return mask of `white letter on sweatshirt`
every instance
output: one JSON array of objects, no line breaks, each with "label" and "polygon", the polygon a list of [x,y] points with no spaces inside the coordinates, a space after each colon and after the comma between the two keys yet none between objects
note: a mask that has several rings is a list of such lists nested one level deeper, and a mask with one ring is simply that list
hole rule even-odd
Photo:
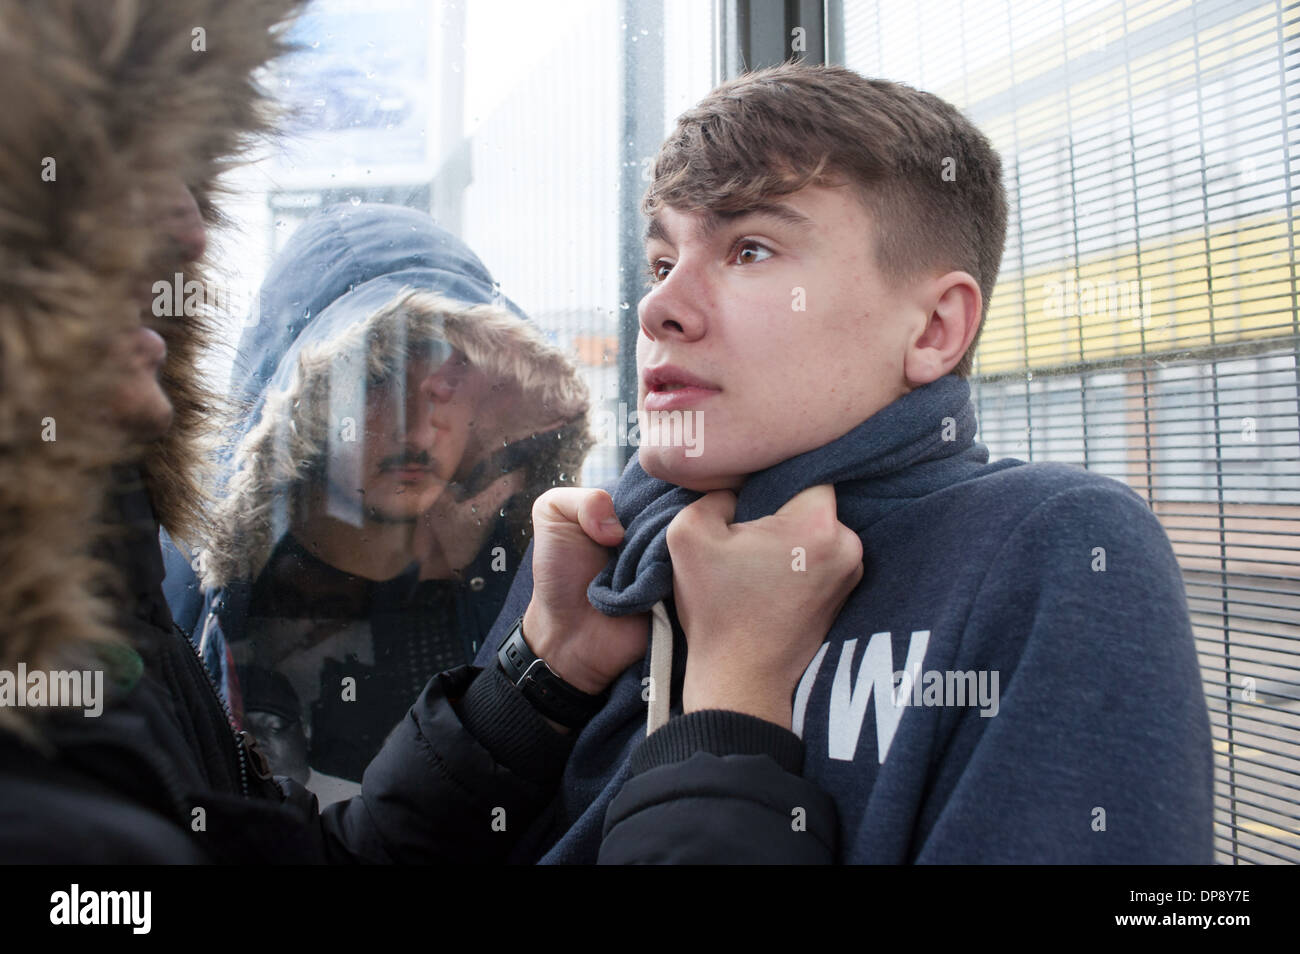
[{"label": "white letter on sweatshirt", "polygon": [[810,694],[828,649],[829,643],[823,643],[814,658],[805,671],[798,685],[793,706],[792,732],[799,738],[803,738],[803,729],[805,716]]},{"label": "white letter on sweatshirt", "polygon": [[[857,640],[845,640],[834,678],[829,710],[828,741],[828,757],[851,762],[854,758],[868,700],[874,689],[878,755],[878,762],[883,764],[909,697],[903,695],[898,706],[894,705],[893,660],[889,631],[872,634],[859,666],[856,680],[852,678],[851,667]],[[921,665],[929,641],[930,630],[912,632],[905,668],[912,669]]]}]

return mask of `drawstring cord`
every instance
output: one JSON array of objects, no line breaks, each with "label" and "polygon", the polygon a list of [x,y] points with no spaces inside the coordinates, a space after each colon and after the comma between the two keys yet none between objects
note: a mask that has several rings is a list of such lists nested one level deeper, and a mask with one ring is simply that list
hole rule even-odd
[{"label": "drawstring cord", "polygon": [[651,609],[651,625],[650,694],[647,719],[647,736],[666,724],[669,718],[673,648],[673,631],[664,602],[660,600]]}]

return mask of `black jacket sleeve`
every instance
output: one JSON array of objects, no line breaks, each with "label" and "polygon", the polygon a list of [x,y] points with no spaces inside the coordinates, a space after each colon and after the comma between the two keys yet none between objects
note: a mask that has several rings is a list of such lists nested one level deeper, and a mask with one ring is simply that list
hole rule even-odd
[{"label": "black jacket sleeve", "polygon": [[793,733],[773,723],[737,712],[705,710],[674,718],[640,744],[630,760],[632,775],[607,809],[599,863],[753,864],[758,863],[817,864],[835,861],[838,823],[834,801],[800,774],[804,745]]},{"label": "black jacket sleeve", "polygon": [[[403,721],[394,729],[363,775],[361,795],[327,807],[317,818],[324,844],[325,861],[380,863],[489,863],[503,860],[513,844],[553,796],[572,744],[571,738],[554,731],[494,666],[483,670],[468,665],[434,677]],[[286,783],[289,802],[298,802],[303,812],[314,812],[316,799],[295,783]]]}]

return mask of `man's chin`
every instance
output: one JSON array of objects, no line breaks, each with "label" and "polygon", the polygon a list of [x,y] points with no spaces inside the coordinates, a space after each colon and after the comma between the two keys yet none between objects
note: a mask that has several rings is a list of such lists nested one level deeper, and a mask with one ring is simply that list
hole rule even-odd
[{"label": "man's chin", "polygon": [[163,438],[170,428],[174,418],[174,410],[169,401],[163,399],[115,409],[112,415],[113,420],[129,439],[142,443],[149,443]]},{"label": "man's chin", "polygon": [[431,486],[406,484],[377,495],[367,494],[368,513],[374,521],[387,523],[412,523],[434,503],[442,493],[446,485],[440,481]]},{"label": "man's chin", "polygon": [[686,447],[662,447],[644,446],[638,449],[638,460],[643,470],[652,477],[701,493],[721,489],[738,489],[744,483],[744,475],[738,475],[729,469],[719,467],[719,461],[706,459],[706,454],[692,455]]}]

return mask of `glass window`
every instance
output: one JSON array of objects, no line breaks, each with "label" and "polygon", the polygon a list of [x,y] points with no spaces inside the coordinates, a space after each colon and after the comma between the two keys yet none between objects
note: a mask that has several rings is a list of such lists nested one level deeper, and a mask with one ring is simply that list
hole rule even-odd
[{"label": "glass window", "polygon": [[550,486],[606,486],[616,479],[636,437],[620,370],[632,359],[623,342],[639,296],[627,281],[627,250],[644,229],[637,208],[658,143],[677,115],[714,85],[711,5],[668,0],[648,12],[596,0],[544,6],[520,0],[316,0],[292,28],[296,50],[264,78],[283,110],[282,132],[231,175],[230,225],[212,240],[226,295],[220,350],[204,370],[233,401],[235,419],[219,456],[217,532],[194,581],[204,594],[203,615],[190,621],[246,724],[268,751],[274,771],[298,777],[326,803],[356,792],[362,770],[432,675],[471,661],[498,614],[531,535],[530,506]]}]

